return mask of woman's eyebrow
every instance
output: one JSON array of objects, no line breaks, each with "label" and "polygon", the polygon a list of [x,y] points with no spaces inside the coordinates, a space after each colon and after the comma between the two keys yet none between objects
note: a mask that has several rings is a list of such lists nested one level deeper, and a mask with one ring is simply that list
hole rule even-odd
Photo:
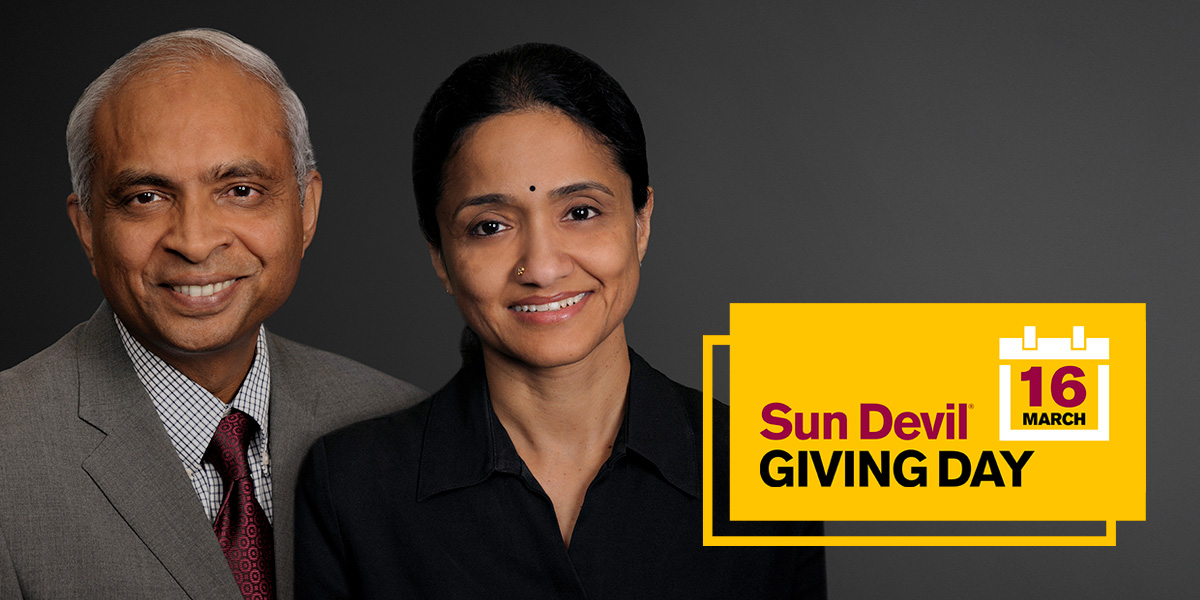
[{"label": "woman's eyebrow", "polygon": [[610,196],[614,196],[611,190],[601,183],[594,181],[582,181],[584,182],[573,183],[555,189],[548,193],[555,198],[576,194],[583,191],[594,190],[600,191]]},{"label": "woman's eyebrow", "polygon": [[459,212],[469,207],[490,204],[506,204],[511,202],[511,197],[503,194],[494,193],[471,197],[465,199],[456,206],[451,218],[456,217]]},{"label": "woman's eyebrow", "polygon": [[[583,191],[594,190],[602,192],[610,196],[615,196],[608,187],[596,181],[583,181],[559,187],[548,193],[553,198],[560,198],[576,194]],[[453,219],[464,209],[475,206],[491,204],[509,204],[514,199],[509,195],[498,193],[491,193],[467,198],[456,206],[451,216]]]}]

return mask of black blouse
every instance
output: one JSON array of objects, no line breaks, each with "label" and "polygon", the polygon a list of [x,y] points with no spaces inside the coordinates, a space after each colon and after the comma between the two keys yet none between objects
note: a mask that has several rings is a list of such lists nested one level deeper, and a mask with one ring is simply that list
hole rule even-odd
[{"label": "black blouse", "polygon": [[[301,472],[296,499],[296,594],[298,598],[825,598],[825,568],[823,547],[703,547],[701,540],[701,393],[671,381],[630,350],[631,370],[626,414],[610,456],[588,488],[568,549],[564,546],[552,503],[525,465],[491,407],[482,366],[465,366],[446,386],[423,403],[393,415],[359,423],[321,438],[312,448]],[[715,483],[716,534],[761,533],[821,535],[821,523],[791,523],[787,531],[763,530],[764,524],[728,523],[728,414],[726,406],[716,403],[716,444]]]}]

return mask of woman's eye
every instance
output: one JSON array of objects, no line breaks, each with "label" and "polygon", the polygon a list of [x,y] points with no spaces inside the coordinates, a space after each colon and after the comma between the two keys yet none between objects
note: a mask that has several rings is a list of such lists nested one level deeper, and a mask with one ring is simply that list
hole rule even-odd
[{"label": "woman's eye", "polygon": [[501,232],[510,228],[510,227],[499,222],[495,221],[486,221],[478,224],[471,229],[471,234],[479,236],[491,236]]},{"label": "woman's eye", "polygon": [[600,214],[597,210],[589,206],[578,206],[571,209],[568,214],[569,219],[577,221],[591,219]]}]

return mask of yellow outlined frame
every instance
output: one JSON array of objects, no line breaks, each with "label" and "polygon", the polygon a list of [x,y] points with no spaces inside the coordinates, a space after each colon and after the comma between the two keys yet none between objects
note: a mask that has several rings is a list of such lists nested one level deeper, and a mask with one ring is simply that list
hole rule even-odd
[{"label": "yellow outlined frame", "polygon": [[702,538],[704,546],[998,546],[1116,546],[1116,520],[1106,520],[1105,536],[1030,536],[1026,535],[982,536],[908,535],[894,536],[715,536],[713,532],[713,462],[710,457],[713,453],[713,347],[718,346],[731,346],[731,335],[704,335],[703,340],[703,442],[702,473],[703,492],[702,507]]}]

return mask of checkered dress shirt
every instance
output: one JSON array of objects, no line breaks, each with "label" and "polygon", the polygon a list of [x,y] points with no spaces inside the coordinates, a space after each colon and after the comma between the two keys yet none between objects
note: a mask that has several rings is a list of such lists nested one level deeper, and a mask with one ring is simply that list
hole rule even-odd
[{"label": "checkered dress shirt", "polygon": [[273,524],[273,511],[268,438],[268,407],[270,384],[269,358],[264,327],[259,328],[254,360],[250,370],[231,403],[227,405],[142,346],[114,315],[124,347],[132,361],[137,375],[151,398],[172,443],[210,520],[215,520],[224,497],[223,483],[215,467],[202,459],[220,421],[232,409],[240,410],[254,419],[259,425],[258,433],[250,443],[247,454],[256,497],[267,517]]}]

